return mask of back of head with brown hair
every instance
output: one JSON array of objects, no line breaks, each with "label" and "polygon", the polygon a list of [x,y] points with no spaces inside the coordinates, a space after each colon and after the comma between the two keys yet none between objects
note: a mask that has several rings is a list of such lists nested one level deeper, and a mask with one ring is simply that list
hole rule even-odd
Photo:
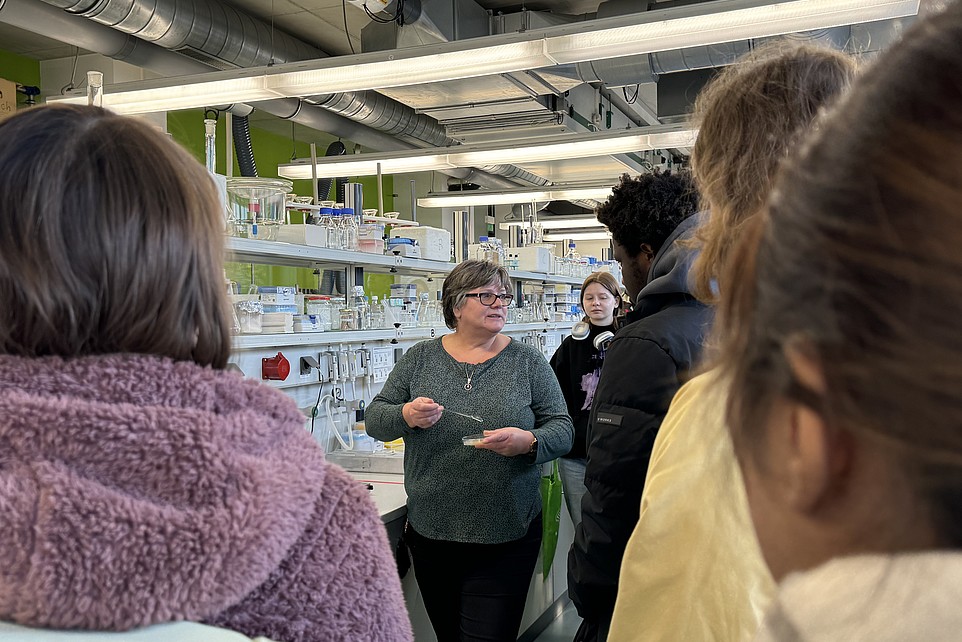
[{"label": "back of head with brown hair", "polygon": [[[757,455],[753,445],[764,439],[763,422],[776,398],[787,397],[817,408],[828,425],[880,449],[923,504],[944,544],[962,546],[962,237],[962,3],[954,3],[944,14],[917,24],[855,84],[852,92],[822,125],[802,156],[788,163],[780,175],[768,209],[734,251],[744,263],[728,262],[728,280],[741,270],[745,286],[723,290],[717,326],[722,345],[722,363],[733,381],[728,418],[739,453]],[[824,392],[804,388],[794,377],[785,355],[791,347],[819,364],[825,380]]]},{"label": "back of head with brown hair", "polygon": [[207,172],[184,150],[147,124],[97,108],[59,105],[29,109],[0,123],[0,301],[0,352],[29,357],[56,355],[66,358],[105,353],[142,353],[224,367],[230,350],[228,311],[222,273],[224,244],[219,201]]},{"label": "back of head with brown hair", "polygon": [[847,55],[816,45],[777,41],[759,48],[722,72],[698,95],[693,118],[700,131],[691,158],[696,185],[710,214],[698,231],[697,242],[701,250],[693,268],[694,293],[705,302],[714,302],[711,283],[720,276],[729,249],[746,221],[761,209],[771,189],[779,164],[793,149],[801,136],[805,134],[822,108],[830,104],[848,87],[855,74],[855,62]]}]

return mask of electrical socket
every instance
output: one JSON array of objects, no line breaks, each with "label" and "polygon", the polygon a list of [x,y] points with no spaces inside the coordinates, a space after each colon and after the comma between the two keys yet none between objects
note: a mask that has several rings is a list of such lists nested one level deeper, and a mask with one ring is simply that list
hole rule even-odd
[{"label": "electrical socket", "polygon": [[299,374],[303,376],[309,375],[313,369],[317,369],[320,374],[320,365],[315,357],[308,355],[300,357],[299,362]]}]

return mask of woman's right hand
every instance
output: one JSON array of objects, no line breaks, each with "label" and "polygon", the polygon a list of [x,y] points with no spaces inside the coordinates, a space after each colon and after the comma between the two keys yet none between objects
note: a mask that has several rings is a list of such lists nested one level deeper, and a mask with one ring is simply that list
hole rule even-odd
[{"label": "woman's right hand", "polygon": [[419,397],[407,403],[402,406],[402,416],[409,427],[414,428],[427,428],[434,425],[441,418],[443,407],[430,398],[424,397]]}]

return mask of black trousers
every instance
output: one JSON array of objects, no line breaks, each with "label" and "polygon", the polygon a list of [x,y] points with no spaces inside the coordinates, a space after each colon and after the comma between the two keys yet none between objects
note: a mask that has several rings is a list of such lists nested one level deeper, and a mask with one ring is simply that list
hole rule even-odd
[{"label": "black trousers", "polygon": [[501,544],[473,544],[429,539],[420,535],[408,524],[404,537],[410,550],[417,580],[426,608],[439,642],[464,642],[485,641],[514,642],[517,638],[523,614],[527,592],[541,546],[542,520],[539,514],[522,538]]}]

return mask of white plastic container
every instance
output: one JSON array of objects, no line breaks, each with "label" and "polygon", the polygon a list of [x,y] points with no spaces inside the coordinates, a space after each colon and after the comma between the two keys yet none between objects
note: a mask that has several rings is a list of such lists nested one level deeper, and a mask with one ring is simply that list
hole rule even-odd
[{"label": "white plastic container", "polygon": [[417,227],[396,228],[392,230],[392,238],[409,238],[417,241],[420,248],[422,259],[434,260],[447,262],[451,261],[451,234],[445,229],[421,226]]},{"label": "white plastic container", "polygon": [[413,283],[396,283],[390,285],[390,296],[394,298],[413,299],[417,297],[417,286]]},{"label": "white plastic container", "polygon": [[546,247],[534,246],[527,246],[514,249],[517,253],[519,270],[533,272],[548,273],[552,273],[552,255],[550,250]]},{"label": "white plastic container", "polygon": [[303,224],[293,224],[289,225],[282,225],[278,227],[275,240],[289,243],[319,247],[327,247],[327,229],[321,225]]}]

